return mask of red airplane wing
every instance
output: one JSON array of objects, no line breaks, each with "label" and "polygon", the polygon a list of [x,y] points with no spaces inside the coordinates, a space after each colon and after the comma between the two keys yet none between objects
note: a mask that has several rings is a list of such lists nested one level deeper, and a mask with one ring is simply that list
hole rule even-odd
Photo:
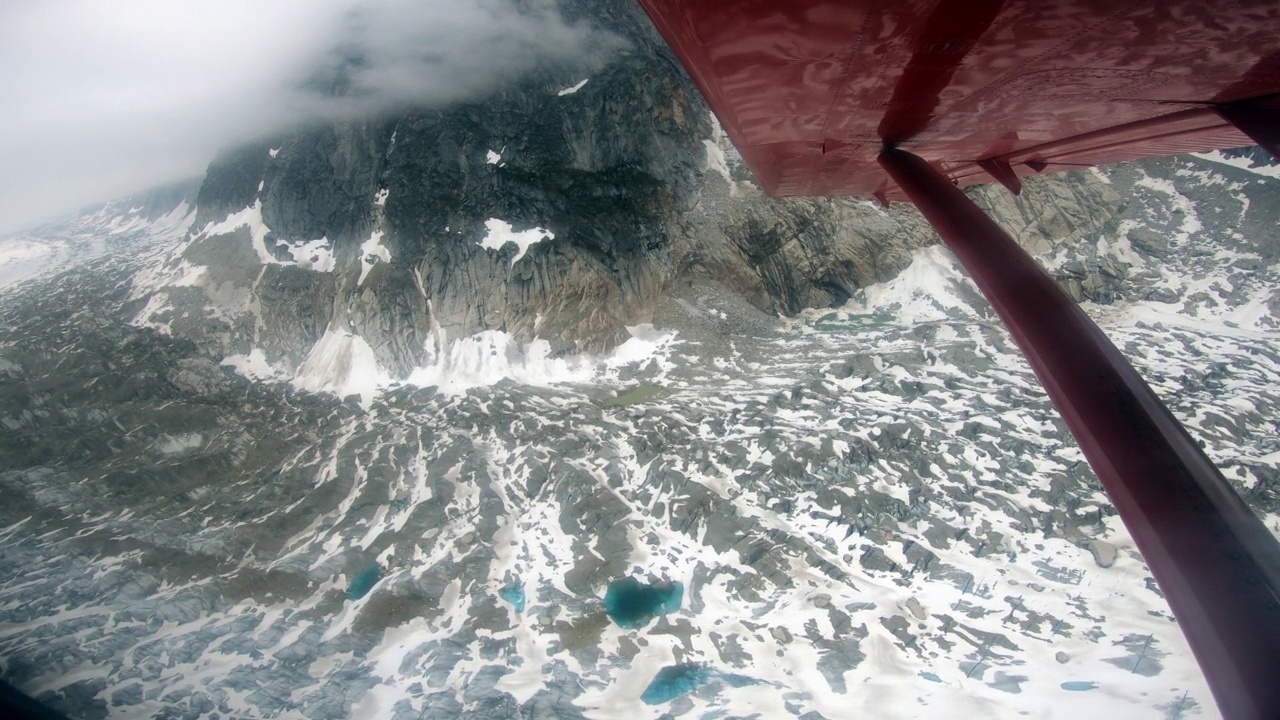
[{"label": "red airplane wing", "polygon": [[1257,144],[1218,113],[1217,105],[1280,93],[1280,2],[1265,0],[640,0],[704,93],[729,136],[768,193],[777,196],[886,194],[889,199],[906,199],[875,162],[885,142],[921,156],[961,186],[1000,179],[1008,185],[1018,176],[1145,157]]}]

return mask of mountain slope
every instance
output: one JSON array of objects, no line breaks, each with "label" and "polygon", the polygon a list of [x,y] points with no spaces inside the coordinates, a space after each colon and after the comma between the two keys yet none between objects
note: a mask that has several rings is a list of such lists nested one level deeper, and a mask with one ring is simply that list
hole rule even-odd
[{"label": "mountain slope", "polygon": [[[238,376],[184,334],[180,308],[140,319],[152,261],[127,254],[6,295],[0,361],[5,426],[3,531],[0,645],[5,679],[75,716],[412,717],[793,716],[815,718],[979,715],[1213,717],[1212,700],[1138,553],[1026,366],[947,252],[924,247],[894,279],[854,291],[846,306],[773,321],[733,284],[697,273],[654,301],[653,324],[606,358],[551,358],[494,336],[437,344],[432,387],[389,381],[360,405]],[[1183,158],[1115,168],[1071,182],[1129,199],[1095,234],[1070,236],[1071,205],[1037,216],[1026,205],[1073,187],[1034,182],[1021,203],[983,196],[1008,226],[1061,223],[1042,256],[1128,354],[1277,533],[1277,380],[1274,238],[1248,232],[1273,203],[1275,180],[1211,160]],[[623,577],[682,583],[681,607],[633,630],[610,621],[602,603],[611,582]],[[691,693],[651,682],[681,672]],[[172,266],[204,294],[206,275]],[[331,333],[319,356],[356,336]],[[899,215],[864,209],[891,228]]]},{"label": "mountain slope", "polygon": [[[804,717],[1033,716],[1214,717],[1212,698],[1138,552],[1027,366],[972,285],[912,208],[849,200],[769,201],[751,181],[688,80],[635,6],[561,5],[626,41],[610,60],[543,68],[483,100],[298,128],[223,154],[201,183],[108,205],[73,221],[0,241],[0,272],[15,280],[0,297],[0,675],[73,717]],[[997,187],[972,191],[1115,339],[1274,532],[1280,533],[1278,194],[1275,168],[1242,150],[1031,179],[1017,199]]]}]

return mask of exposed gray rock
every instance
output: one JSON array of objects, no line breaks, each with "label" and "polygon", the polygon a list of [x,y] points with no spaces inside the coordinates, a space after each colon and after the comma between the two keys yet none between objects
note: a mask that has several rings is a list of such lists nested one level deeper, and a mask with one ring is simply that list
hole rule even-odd
[{"label": "exposed gray rock", "polygon": [[912,616],[921,621],[927,619],[928,615],[926,611],[917,598],[912,597],[907,600],[906,605]]},{"label": "exposed gray rock", "polygon": [[1089,541],[1088,548],[1092,555],[1096,564],[1100,567],[1105,568],[1111,567],[1115,562],[1117,555],[1117,548],[1112,544],[1108,542],[1094,539]]}]

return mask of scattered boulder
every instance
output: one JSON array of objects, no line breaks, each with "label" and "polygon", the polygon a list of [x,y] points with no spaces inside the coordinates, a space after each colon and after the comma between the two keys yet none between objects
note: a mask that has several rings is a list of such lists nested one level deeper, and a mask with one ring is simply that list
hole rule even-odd
[{"label": "scattered boulder", "polygon": [[907,608],[916,619],[922,621],[928,619],[928,614],[919,601],[914,597],[907,600],[906,605]]},{"label": "scattered boulder", "polygon": [[1088,548],[1092,555],[1096,564],[1102,568],[1109,568],[1114,564],[1117,557],[1117,549],[1115,545],[1105,541],[1095,539],[1089,541]]}]

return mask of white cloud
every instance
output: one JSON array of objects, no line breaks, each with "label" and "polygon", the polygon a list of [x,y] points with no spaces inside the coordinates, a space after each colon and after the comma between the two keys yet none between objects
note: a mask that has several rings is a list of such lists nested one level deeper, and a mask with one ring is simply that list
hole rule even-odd
[{"label": "white cloud", "polygon": [[[477,96],[543,62],[576,62],[608,52],[619,41],[584,25],[567,23],[548,2],[524,0],[519,11],[514,0],[178,0],[6,0],[0,3],[0,206],[0,230],[11,229],[96,201],[185,177],[198,176],[218,149],[285,125],[317,117],[361,115],[401,105],[437,105]],[[356,60],[346,66],[347,87],[342,97],[326,97],[303,88],[321,72],[334,69],[343,60]]]}]

